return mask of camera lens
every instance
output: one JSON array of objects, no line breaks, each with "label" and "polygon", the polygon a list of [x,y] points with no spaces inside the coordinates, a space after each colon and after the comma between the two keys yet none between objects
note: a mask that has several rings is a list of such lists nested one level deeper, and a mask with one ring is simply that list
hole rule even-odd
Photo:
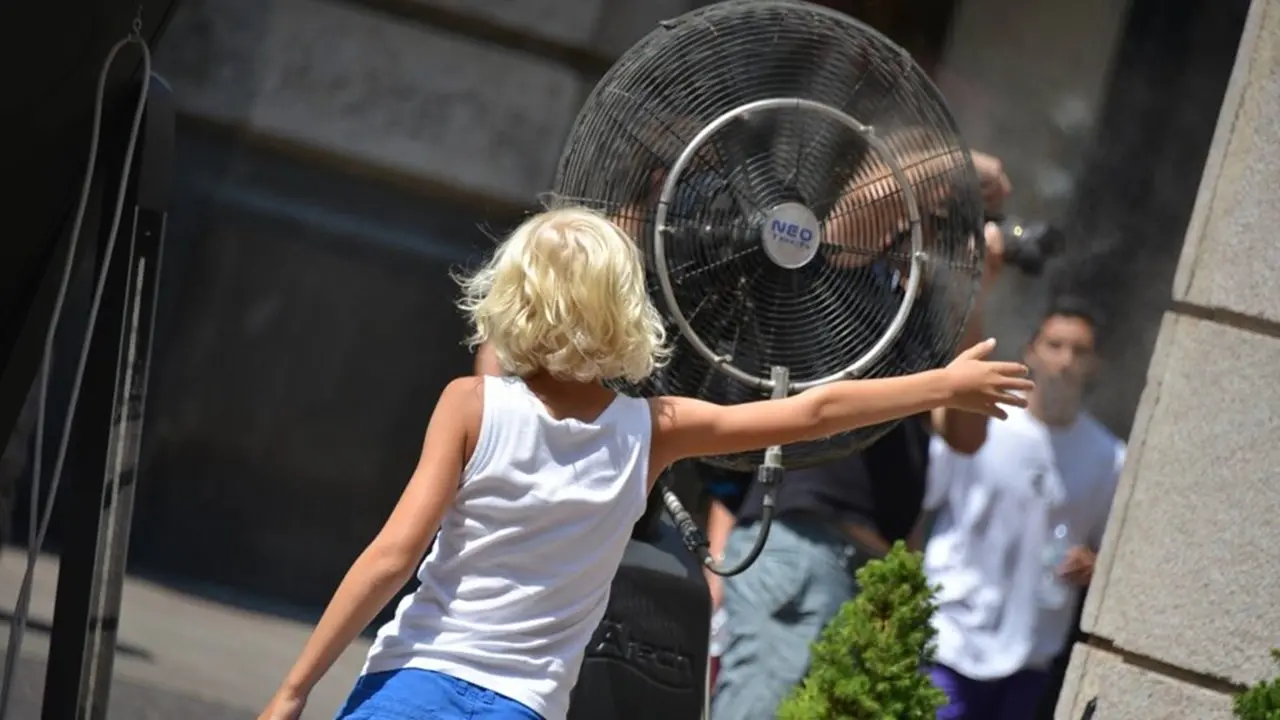
[{"label": "camera lens", "polygon": [[1026,222],[1018,218],[1010,216],[1005,218],[999,223],[1004,239],[1005,250],[1004,255],[1005,262],[1030,275],[1041,275],[1047,260],[1061,253],[1065,248],[1065,236],[1059,229],[1045,222]]}]

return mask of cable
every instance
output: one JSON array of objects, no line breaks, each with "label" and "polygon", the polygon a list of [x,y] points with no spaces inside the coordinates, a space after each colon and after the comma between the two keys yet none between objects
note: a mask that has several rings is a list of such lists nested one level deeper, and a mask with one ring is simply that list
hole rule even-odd
[{"label": "cable", "polygon": [[[151,57],[149,48],[141,33],[141,18],[136,17],[130,34],[112,47],[100,71],[96,92],[88,158],[80,196],[74,217],[63,272],[46,336],[38,380],[35,450],[33,460],[27,563],[11,623],[2,684],[0,688],[0,720],[7,717],[19,652],[26,627],[37,561],[48,530],[67,454],[72,425],[86,368],[89,350],[117,238],[138,138],[147,100],[151,74]],[[41,514],[39,502],[49,379],[51,372],[56,330],[63,311],[75,260],[78,241],[92,188],[97,159],[107,78],[118,53],[131,43],[139,46],[142,62],[142,84],[134,114],[116,198],[112,223],[106,242],[92,300],[49,487],[48,499]]]},{"label": "cable", "polygon": [[702,566],[714,574],[723,577],[730,577],[740,574],[752,565],[759,556],[768,538],[775,513],[777,487],[782,475],[782,468],[767,466],[758,467],[756,480],[764,486],[761,515],[759,522],[760,530],[750,550],[736,565],[726,567],[712,557],[707,538],[664,477],[660,481],[663,504],[677,529],[686,548],[696,556]]},{"label": "cable", "polygon": [[[756,481],[763,489],[761,516],[759,520],[760,530],[753,545],[744,557],[735,565],[726,567],[710,555],[709,542],[676,494],[665,480],[661,480],[662,498],[668,513],[679,532],[683,543],[694,554],[705,569],[720,577],[731,577],[742,573],[754,563],[761,553],[768,539],[776,511],[776,499],[778,488],[785,474],[785,470],[782,464],[783,448],[779,445],[767,447],[761,466],[757,466]],[[786,397],[790,389],[790,371],[787,367],[775,366],[771,369],[772,399],[780,399]]]}]

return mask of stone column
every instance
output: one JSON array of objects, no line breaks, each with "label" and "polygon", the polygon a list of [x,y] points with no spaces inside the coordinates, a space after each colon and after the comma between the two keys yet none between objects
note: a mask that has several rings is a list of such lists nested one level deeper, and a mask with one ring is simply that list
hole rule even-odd
[{"label": "stone column", "polygon": [[1093,640],[1075,648],[1056,718],[1078,720],[1093,701],[1095,720],[1166,718],[1210,720],[1231,718],[1231,695],[1243,686],[1274,674],[1268,650],[1280,644],[1280,491],[1275,469],[1280,466],[1280,251],[1275,235],[1280,219],[1280,2],[1253,0],[1174,282],[1172,310],[1164,317],[1131,436],[1128,462],[1115,501],[1093,585],[1086,601],[1083,625]]}]

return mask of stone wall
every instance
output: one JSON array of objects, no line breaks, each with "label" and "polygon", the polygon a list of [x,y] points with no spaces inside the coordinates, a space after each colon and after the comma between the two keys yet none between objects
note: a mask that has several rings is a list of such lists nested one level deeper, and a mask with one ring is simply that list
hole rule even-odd
[{"label": "stone wall", "polygon": [[1093,640],[1076,647],[1056,717],[1073,720],[1096,698],[1095,720],[1162,718],[1229,719],[1231,692],[1274,673],[1268,654],[1280,629],[1280,555],[1277,551],[1280,487],[1274,482],[1280,451],[1280,300],[1274,279],[1280,270],[1280,252],[1272,232],[1280,221],[1275,191],[1280,176],[1280,10],[1274,2],[1253,1],[1174,283],[1173,308],[1164,318],[1130,441],[1130,452],[1082,623]]},{"label": "stone wall", "polygon": [[[506,47],[483,38],[483,26],[470,36],[436,28],[431,12],[399,16],[378,9],[379,3],[331,0],[188,0],[173,19],[157,59],[158,70],[172,82],[181,110],[186,114],[362,164],[486,198],[527,206],[549,185],[564,140],[578,108],[594,79],[586,72],[532,49]],[[666,17],[690,9],[690,0],[635,3],[624,0],[514,0],[498,1],[420,0],[423,7],[457,11],[446,18],[451,26],[465,25],[469,17],[561,45],[545,48],[552,56],[557,47],[595,55],[605,63]]]}]

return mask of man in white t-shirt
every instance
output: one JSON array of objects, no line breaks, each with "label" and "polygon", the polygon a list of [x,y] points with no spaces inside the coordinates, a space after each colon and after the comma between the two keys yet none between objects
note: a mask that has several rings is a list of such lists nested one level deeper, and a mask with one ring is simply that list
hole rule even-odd
[{"label": "man in white t-shirt", "polygon": [[1089,582],[1124,456],[1124,444],[1080,406],[1084,388],[1097,364],[1095,349],[1096,321],[1084,305],[1064,300],[1049,310],[1027,349],[1025,359],[1037,384],[1026,409],[1009,408],[1009,420],[989,424],[987,441],[975,455],[960,455],[936,438],[932,444],[926,507],[938,513],[926,550],[925,565],[931,583],[938,585],[937,654],[931,677],[948,696],[948,705],[938,713],[938,720],[1019,720],[1033,717],[1049,680],[1049,668],[1068,640],[1082,592]]}]

